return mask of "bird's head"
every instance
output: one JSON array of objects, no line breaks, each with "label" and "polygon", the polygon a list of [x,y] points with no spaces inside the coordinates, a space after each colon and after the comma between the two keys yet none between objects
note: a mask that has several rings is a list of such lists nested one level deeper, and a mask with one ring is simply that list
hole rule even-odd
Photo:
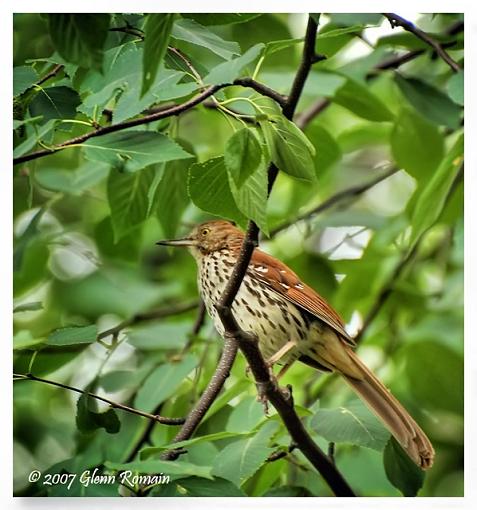
[{"label": "bird's head", "polygon": [[186,237],[172,240],[162,240],[156,244],[171,246],[188,247],[193,256],[197,259],[207,254],[225,249],[239,249],[242,243],[244,236],[243,232],[236,227],[230,222],[222,220],[215,220],[205,222],[196,226]]}]

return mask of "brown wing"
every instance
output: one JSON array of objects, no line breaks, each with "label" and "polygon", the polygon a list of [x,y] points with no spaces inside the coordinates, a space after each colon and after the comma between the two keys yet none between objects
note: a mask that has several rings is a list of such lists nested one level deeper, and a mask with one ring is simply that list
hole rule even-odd
[{"label": "brown wing", "polygon": [[258,249],[255,249],[249,266],[254,276],[289,301],[300,307],[316,317],[331,327],[349,344],[355,345],[355,343],[345,330],[343,321],[336,311],[317,293],[310,287],[302,282],[296,274],[283,263],[273,257]]}]

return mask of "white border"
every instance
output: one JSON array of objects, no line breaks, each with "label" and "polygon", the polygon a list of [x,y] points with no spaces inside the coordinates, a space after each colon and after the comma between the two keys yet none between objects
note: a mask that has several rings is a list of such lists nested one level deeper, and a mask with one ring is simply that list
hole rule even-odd
[{"label": "white border", "polygon": [[[115,509],[133,505],[140,508],[197,509],[221,508],[226,506],[231,509],[257,508],[275,510],[284,509],[296,504],[309,508],[353,508],[382,509],[385,504],[388,509],[418,508],[455,509],[476,507],[477,451],[475,436],[477,425],[475,413],[477,378],[475,362],[477,358],[476,338],[470,322],[477,309],[477,272],[473,265],[477,263],[476,237],[477,193],[475,171],[477,167],[476,152],[477,124],[476,97],[471,92],[476,86],[477,33],[476,2],[459,0],[449,1],[402,0],[393,2],[369,0],[354,1],[346,0],[324,0],[320,2],[272,0],[220,2],[211,0],[196,1],[140,0],[118,2],[110,0],[84,0],[75,3],[56,0],[18,0],[14,2],[2,0],[0,4],[0,67],[3,77],[0,98],[2,119],[0,140],[5,141],[0,153],[0,222],[3,250],[0,251],[2,289],[0,307],[1,347],[3,351],[0,357],[2,382],[0,394],[2,455],[0,478],[0,508],[63,508],[66,503],[71,509],[88,507]],[[271,498],[250,499],[220,498],[169,498],[165,499],[149,498],[133,501],[115,498],[67,498],[12,498],[12,447],[11,346],[12,330],[11,321],[12,299],[11,285],[12,279],[12,235],[11,114],[12,80],[11,76],[12,34],[12,12],[265,12],[375,12],[379,9],[402,14],[421,12],[465,12],[466,64],[465,94],[466,114],[465,229],[465,355],[466,359],[465,382],[466,401],[465,428],[466,449],[465,464],[465,498],[359,498],[353,499]]]}]

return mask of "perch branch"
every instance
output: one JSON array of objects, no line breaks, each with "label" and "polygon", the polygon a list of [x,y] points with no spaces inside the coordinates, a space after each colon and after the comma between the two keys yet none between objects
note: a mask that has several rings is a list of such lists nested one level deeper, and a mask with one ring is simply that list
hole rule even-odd
[{"label": "perch branch", "polygon": [[167,425],[180,425],[185,422],[185,418],[170,418],[152,414],[121,404],[91,392],[86,392],[83,390],[72,386],[55,381],[38,377],[31,374],[18,374],[14,373],[13,375],[15,380],[30,380],[58,387],[81,394],[85,394],[97,400],[102,401],[108,404],[113,408],[120,409],[129,413],[144,417],[159,423]]},{"label": "perch branch", "polygon": [[[336,495],[353,497],[354,493],[340,473],[330,461],[327,456],[315,443],[305,429],[295,410],[290,390],[286,391],[280,389],[259,349],[257,339],[254,335],[244,331],[239,327],[231,311],[231,307],[245,275],[254,249],[258,244],[259,229],[254,222],[250,221],[241,249],[239,256],[225,290],[216,306],[220,318],[224,327],[226,341],[236,343],[246,358],[255,379],[260,396],[271,402],[279,414],[297,446],[323,477]],[[290,95],[282,110],[287,118],[292,119],[308,74],[315,59],[314,51],[317,29],[317,23],[309,16],[301,64],[294,81]],[[269,185],[269,194],[279,170],[272,164],[268,172]]]}]

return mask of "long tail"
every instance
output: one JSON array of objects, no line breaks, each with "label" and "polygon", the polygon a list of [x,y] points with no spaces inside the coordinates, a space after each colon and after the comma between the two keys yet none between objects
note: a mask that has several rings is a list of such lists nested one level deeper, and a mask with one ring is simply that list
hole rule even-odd
[{"label": "long tail", "polygon": [[359,378],[340,372],[347,382],[384,424],[415,463],[423,469],[428,469],[432,466],[434,458],[434,449],[429,439],[419,426],[399,402],[381,382],[364,364],[351,349],[347,348],[348,354],[358,370]]}]

